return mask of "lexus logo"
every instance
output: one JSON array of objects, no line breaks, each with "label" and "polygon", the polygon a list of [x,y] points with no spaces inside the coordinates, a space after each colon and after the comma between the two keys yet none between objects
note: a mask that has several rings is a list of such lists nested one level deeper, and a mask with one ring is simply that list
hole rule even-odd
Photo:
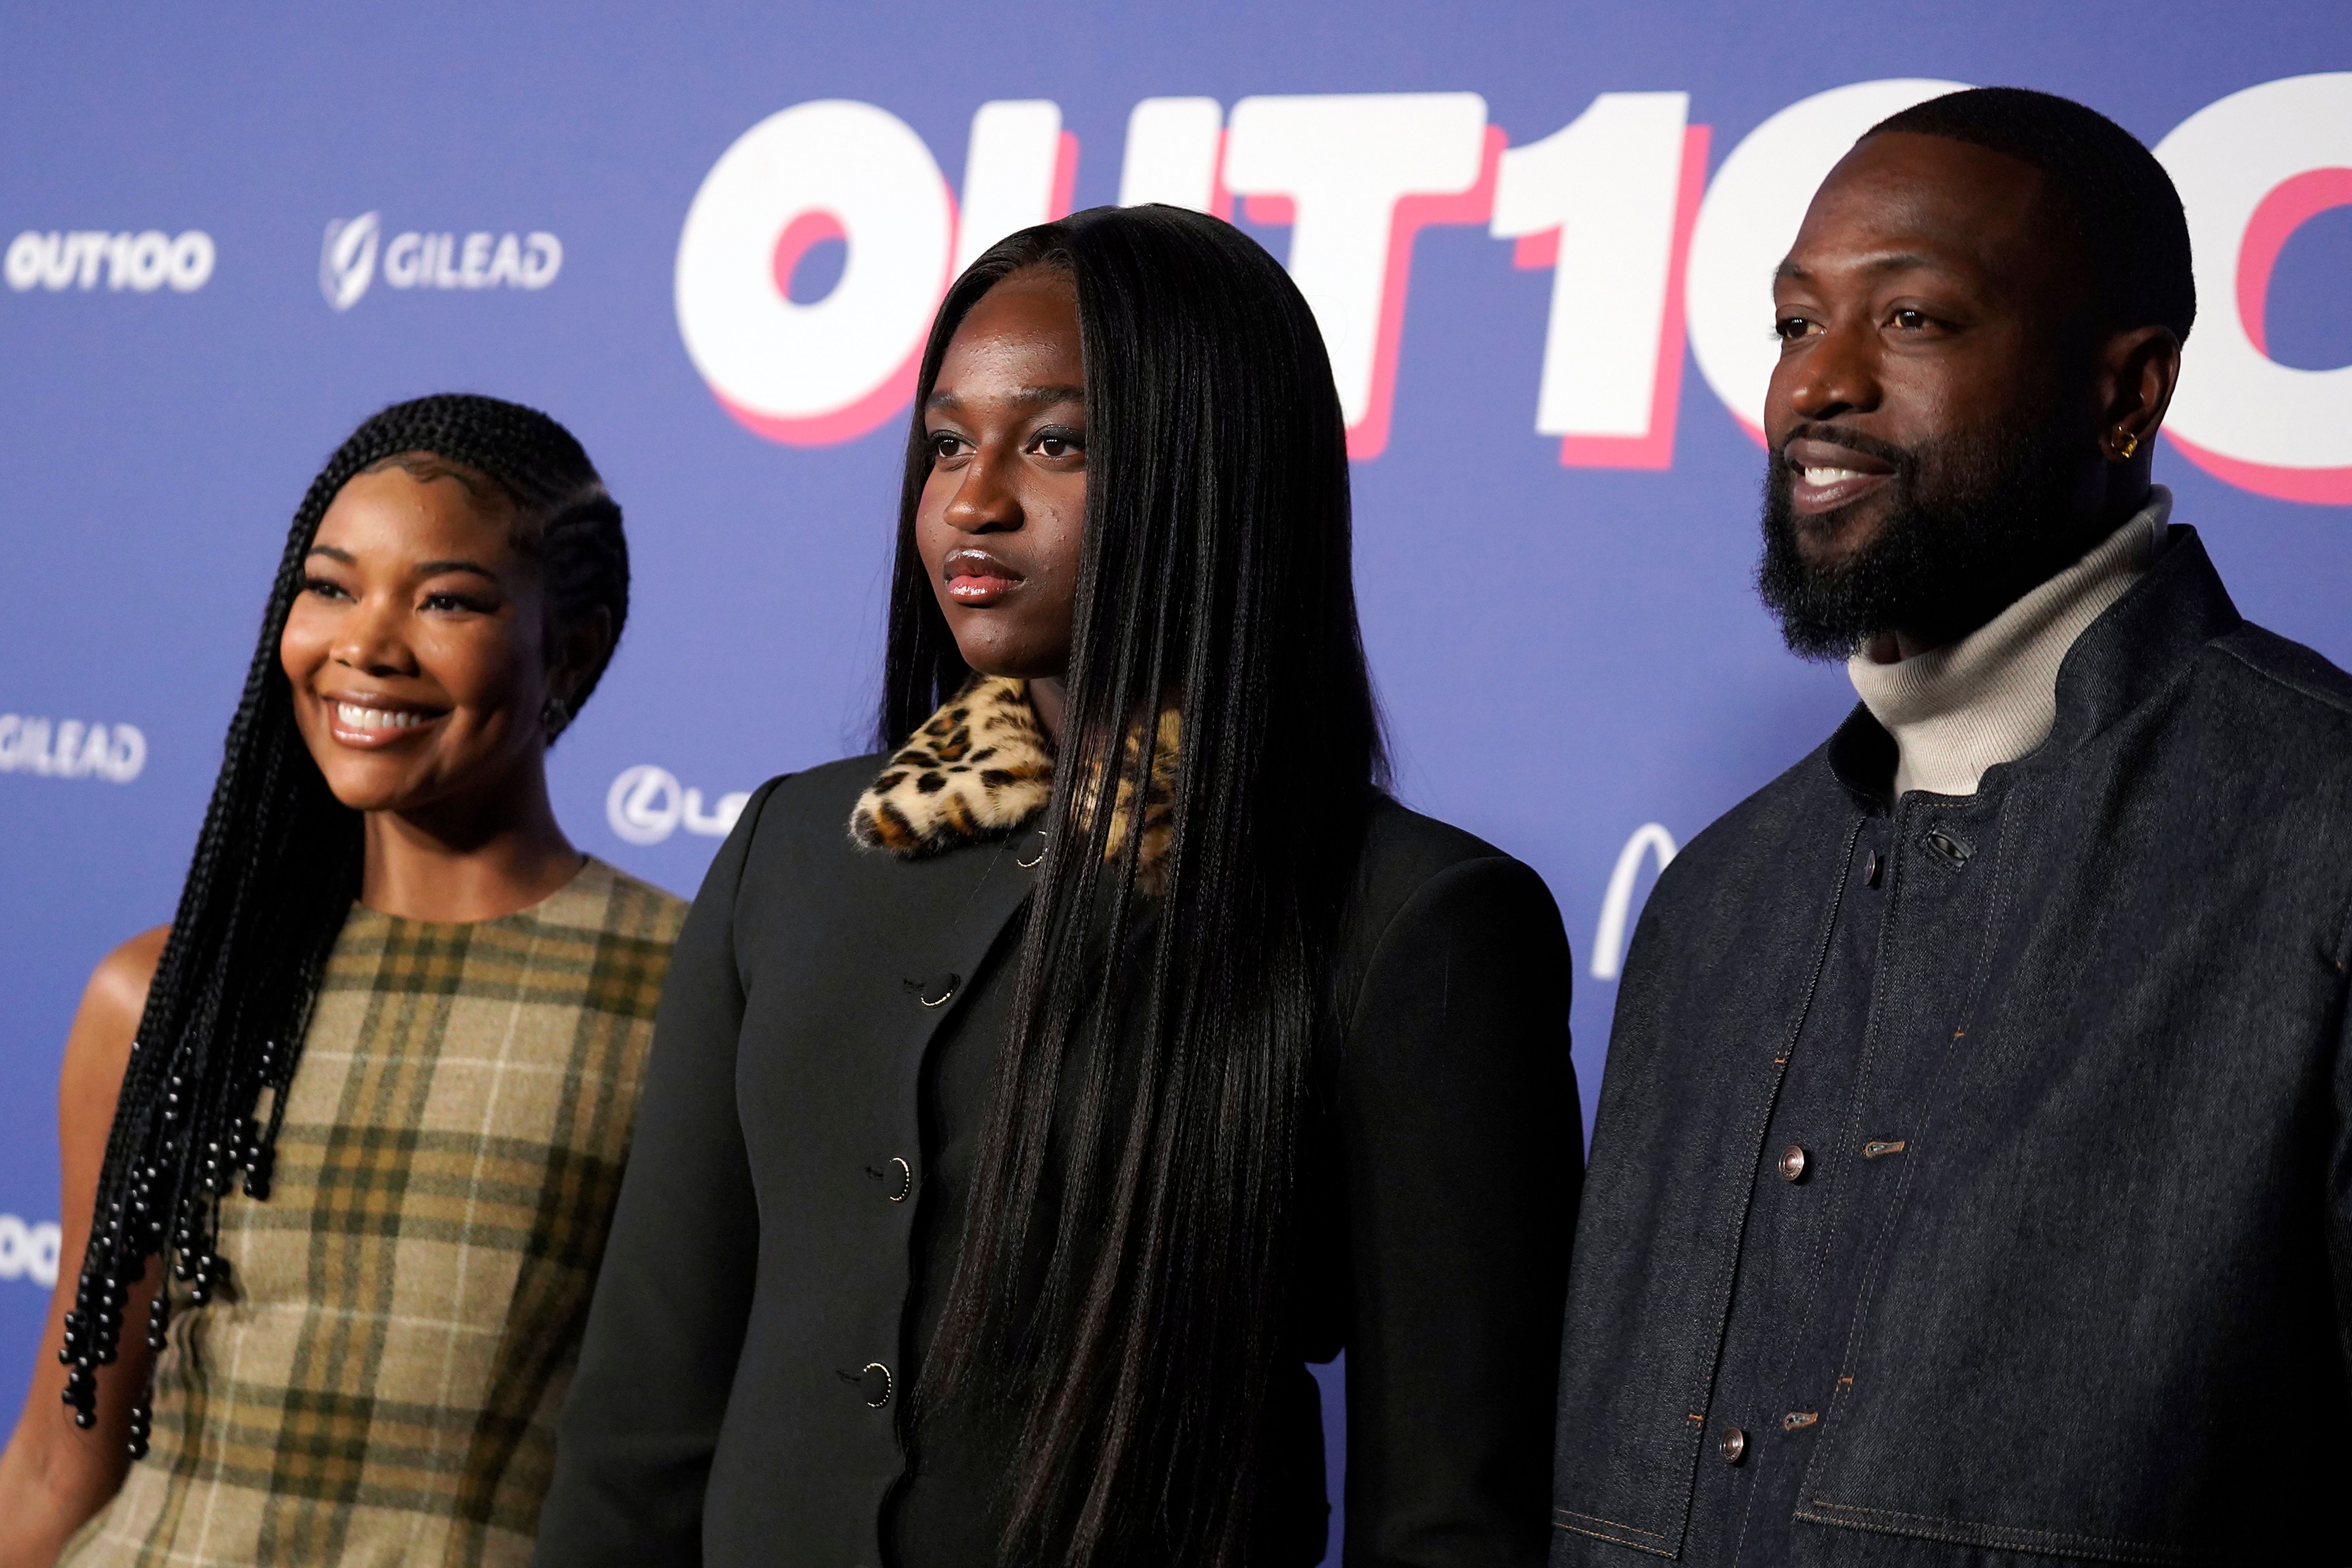
[{"label": "lexus logo", "polygon": [[331,220],[326,228],[320,260],[320,286],[328,302],[337,310],[347,310],[365,294],[375,274],[381,214],[372,211],[352,220]]},{"label": "lexus logo", "polygon": [[748,792],[725,794],[707,811],[701,791],[692,787],[682,788],[676,775],[659,766],[642,764],[626,769],[615,778],[608,792],[606,805],[608,825],[618,837],[632,845],[647,846],[664,841],[681,826],[694,834],[722,838],[731,830],[750,797]]}]

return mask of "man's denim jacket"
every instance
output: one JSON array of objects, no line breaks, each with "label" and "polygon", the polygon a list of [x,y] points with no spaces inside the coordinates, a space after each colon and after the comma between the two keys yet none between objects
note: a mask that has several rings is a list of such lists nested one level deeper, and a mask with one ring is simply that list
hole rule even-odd
[{"label": "man's denim jacket", "polygon": [[2061,669],[2055,729],[2038,751],[1987,773],[1976,796],[1887,795],[1893,743],[1867,713],[1700,836],[1664,873],[1640,922],[1619,998],[1569,1288],[1557,1455],[1554,1564],[1969,1564],[2345,1561],[2352,1536],[2352,1435],[2345,1325],[2352,1296],[2352,1065],[2344,1047],[2352,904],[2352,677],[2240,617],[2193,531],[2178,525],[2152,570],[2080,638]]}]

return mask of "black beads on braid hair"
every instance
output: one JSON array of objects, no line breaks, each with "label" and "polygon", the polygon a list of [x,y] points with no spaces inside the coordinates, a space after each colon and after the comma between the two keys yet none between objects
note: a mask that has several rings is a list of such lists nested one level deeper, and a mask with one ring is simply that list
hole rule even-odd
[{"label": "black beads on braid hair", "polygon": [[[355,475],[397,459],[428,458],[488,482],[513,503],[516,544],[538,561],[551,600],[551,658],[560,630],[603,608],[615,645],[626,616],[629,569],[621,514],[578,441],[544,413],[487,396],[442,394],[394,405],[368,419],[332,456],[295,513],[184,887],[131,1048],[100,1176],[90,1237],[58,1357],[69,1369],[63,1396],[82,1428],[96,1425],[97,1368],[116,1361],[128,1294],[152,1258],[163,1268],[143,1328],[150,1348],[161,1351],[173,1311],[201,1307],[228,1282],[230,1265],[216,1250],[220,1201],[239,1181],[247,1198],[267,1200],[283,1110],[324,965],[361,888],[362,816],[335,800],[299,733],[278,647],[320,524],[335,497]],[[602,677],[600,662],[546,718],[551,740]],[[150,1393],[142,1390],[131,1412],[129,1454],[143,1458],[150,1432]]]}]

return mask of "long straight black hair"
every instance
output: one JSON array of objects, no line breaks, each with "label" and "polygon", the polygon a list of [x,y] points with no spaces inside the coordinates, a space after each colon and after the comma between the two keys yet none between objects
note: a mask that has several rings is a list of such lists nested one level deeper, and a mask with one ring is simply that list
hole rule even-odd
[{"label": "long straight black hair", "polygon": [[[558,631],[602,607],[616,644],[626,617],[629,570],[621,514],[579,443],[551,417],[521,405],[476,395],[438,395],[393,405],[370,417],[334,453],[297,509],[261,618],[260,632],[186,879],[131,1047],[99,1181],[91,1231],[61,1350],[78,1426],[95,1425],[96,1367],[115,1362],[128,1291],[154,1257],[165,1262],[144,1330],[150,1347],[161,1350],[173,1301],[199,1307],[226,1280],[230,1263],[216,1252],[218,1205],[240,1179],[247,1197],[268,1198],[278,1129],[321,973],[361,885],[362,817],[335,799],[299,731],[278,645],[319,527],[333,500],[356,474],[401,459],[426,456],[488,484],[513,505],[515,542],[538,561]],[[600,664],[547,720],[551,736],[584,701],[603,672]],[[130,1456],[144,1457],[150,1414],[142,1393],[131,1413]]]},{"label": "long straight black hair", "polygon": [[[974,301],[1013,271],[1055,268],[1075,283],[1085,365],[1087,513],[1046,859],[1024,928],[1014,1009],[1003,1041],[959,1265],[918,1396],[917,1417],[967,1394],[1021,1410],[1025,1423],[1003,1542],[1005,1562],[1227,1563],[1245,1556],[1261,1410],[1282,1335],[1297,1159],[1314,1110],[1314,1067],[1330,1041],[1328,958],[1355,839],[1386,763],[1353,602],[1345,433],[1325,349],[1308,307],[1282,268],[1237,228],[1195,212],[1156,206],[1095,209],[1013,235],[982,256],[948,291],[923,357],[902,495],[881,728],[887,744],[908,735],[968,677],[915,548],[915,511],[931,463],[922,412],[950,339]],[[1167,706],[1180,714],[1171,823],[1156,900],[1137,889],[1142,832],[1120,837],[1099,803],[1147,789]]]}]

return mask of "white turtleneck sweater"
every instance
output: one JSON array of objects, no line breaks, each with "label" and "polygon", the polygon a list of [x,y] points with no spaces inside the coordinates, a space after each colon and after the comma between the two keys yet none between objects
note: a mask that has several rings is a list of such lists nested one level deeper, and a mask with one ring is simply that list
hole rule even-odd
[{"label": "white turtleneck sweater", "polygon": [[1895,795],[1916,789],[1947,795],[1972,795],[1988,768],[2027,755],[2048,736],[2055,718],[2055,690],[2060,664],[2079,636],[2152,565],[2165,541],[2171,502],[2168,489],[2153,486],[2147,505],[2073,565],[2031,591],[1981,628],[1958,642],[1904,659],[1895,657],[1893,637],[1876,637],[1850,658],[1848,672],[1860,699],[1898,743]]}]

